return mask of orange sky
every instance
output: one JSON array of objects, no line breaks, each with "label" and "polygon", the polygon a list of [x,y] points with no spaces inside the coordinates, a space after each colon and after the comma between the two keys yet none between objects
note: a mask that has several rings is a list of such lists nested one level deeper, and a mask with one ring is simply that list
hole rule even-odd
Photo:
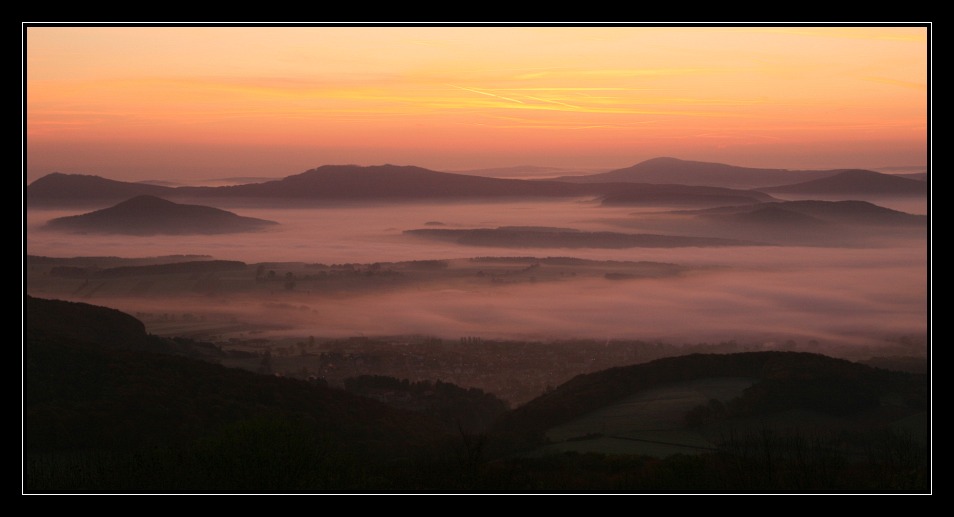
[{"label": "orange sky", "polygon": [[558,167],[621,168],[660,155],[741,165],[798,168],[867,167],[925,164],[927,143],[927,29],[923,27],[262,27],[31,27],[26,28],[26,70],[27,172],[29,181],[53,171],[96,174],[118,179],[175,179],[233,176],[287,176],[325,163],[414,164],[441,171],[529,164]]}]

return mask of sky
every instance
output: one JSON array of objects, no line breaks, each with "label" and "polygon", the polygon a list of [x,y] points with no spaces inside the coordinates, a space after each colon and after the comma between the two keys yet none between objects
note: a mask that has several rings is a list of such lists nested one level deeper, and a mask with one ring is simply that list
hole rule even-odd
[{"label": "sky", "polygon": [[926,165],[928,149],[928,31],[927,27],[795,26],[579,26],[575,27],[373,26],[306,27],[152,26],[61,27],[24,25],[25,169],[27,183],[51,172],[94,174],[114,179],[190,181],[228,177],[283,177],[325,164],[401,164],[446,171],[529,165],[596,171],[620,168],[660,156],[761,167],[822,169]]}]

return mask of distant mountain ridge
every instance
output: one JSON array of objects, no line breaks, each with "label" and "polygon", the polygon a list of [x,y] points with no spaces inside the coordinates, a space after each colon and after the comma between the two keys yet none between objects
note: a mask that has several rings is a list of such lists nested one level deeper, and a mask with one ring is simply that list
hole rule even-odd
[{"label": "distant mountain ridge", "polygon": [[278,180],[261,183],[208,188],[186,188],[182,192],[204,197],[272,198],[349,200],[362,199],[409,199],[503,197],[571,197],[592,192],[573,185],[556,182],[534,182],[439,172],[413,166],[382,165],[365,167],[354,165],[327,165]]},{"label": "distant mountain ridge", "polygon": [[757,242],[732,239],[654,234],[632,234],[613,232],[585,232],[571,229],[553,228],[536,228],[503,227],[499,228],[457,229],[422,229],[406,230],[404,234],[454,242],[458,244],[474,246],[530,248],[605,248],[612,249],[635,248],[718,247],[729,246],[750,246],[763,244]]},{"label": "distant mountain ridge", "polygon": [[67,205],[94,202],[104,202],[128,199],[139,195],[168,196],[177,190],[172,187],[143,183],[127,182],[112,180],[93,175],[69,174],[55,172],[36,180],[27,187],[25,194],[26,202],[33,205]]},{"label": "distant mountain ridge", "polygon": [[461,174],[502,178],[537,179],[546,180],[550,180],[557,176],[580,175],[593,174],[606,171],[608,169],[582,168],[550,167],[544,166],[522,165],[517,166],[486,168],[461,170],[447,171]]},{"label": "distant mountain ridge", "polygon": [[743,222],[760,222],[764,223],[785,222],[823,223],[832,222],[847,224],[876,225],[922,225],[927,223],[927,216],[906,213],[879,206],[865,201],[848,200],[844,201],[831,201],[804,200],[800,201],[774,202],[754,205],[731,206],[680,212],[713,217],[722,217]]},{"label": "distant mountain ridge", "polygon": [[149,195],[139,195],[111,207],[75,216],[57,218],[46,223],[49,228],[68,231],[92,233],[111,233],[135,235],[172,234],[210,234],[243,232],[259,230],[278,223],[265,220],[240,216],[230,212],[207,206],[178,204],[161,198]]},{"label": "distant mountain ridge", "polygon": [[[139,195],[151,195],[184,200],[204,198],[318,200],[329,201],[377,200],[381,201],[479,198],[550,198],[592,196],[625,202],[661,195],[686,203],[698,203],[699,192],[683,191],[683,187],[726,189],[720,195],[728,194],[750,198],[767,193],[837,195],[859,194],[924,195],[927,189],[926,174],[910,175],[887,174],[859,169],[799,170],[742,167],[719,163],[684,160],[660,156],[629,167],[597,174],[532,180],[440,172],[414,166],[381,165],[373,166],[343,165],[326,165],[280,179],[251,178],[245,183],[225,186],[179,187],[111,180],[92,175],[53,173],[34,181],[26,189],[26,201],[32,206],[64,206],[113,202]],[[548,168],[525,166],[492,170],[544,170]],[[730,203],[730,199],[716,201]]]},{"label": "distant mountain ridge", "polygon": [[682,204],[738,203],[768,201],[772,197],[760,192],[714,187],[691,187],[683,185],[644,185],[632,183],[595,183],[591,184],[494,178],[439,172],[412,166],[383,165],[366,167],[353,165],[327,165],[281,179],[259,183],[214,187],[184,187],[172,188],[153,185],[117,182],[93,176],[53,174],[40,179],[27,187],[26,198],[29,205],[50,206],[101,203],[113,197],[116,201],[130,197],[126,193],[158,195],[179,200],[199,200],[214,199],[249,200],[271,203],[276,201],[297,203],[373,201],[388,202],[477,199],[547,199],[591,197],[629,196],[628,202],[640,202],[664,194],[667,202]]},{"label": "distant mountain ridge", "polygon": [[783,194],[819,195],[856,195],[901,196],[927,196],[927,183],[923,181],[861,169],[842,170],[836,174],[826,177],[798,183],[761,189],[765,192]]},{"label": "distant mountain ridge", "polygon": [[690,185],[750,189],[789,184],[823,178],[838,173],[838,170],[797,170],[743,167],[719,163],[683,160],[670,157],[660,157],[643,161],[633,166],[603,173],[584,176],[562,176],[554,180],[582,183],[625,182]]},{"label": "distant mountain ridge", "polygon": [[619,185],[614,191],[602,198],[602,204],[607,206],[624,205],[642,205],[646,204],[665,205],[704,205],[713,206],[767,202],[775,200],[770,195],[754,190],[741,190],[712,186],[678,185],[670,184],[613,183],[604,185]]}]

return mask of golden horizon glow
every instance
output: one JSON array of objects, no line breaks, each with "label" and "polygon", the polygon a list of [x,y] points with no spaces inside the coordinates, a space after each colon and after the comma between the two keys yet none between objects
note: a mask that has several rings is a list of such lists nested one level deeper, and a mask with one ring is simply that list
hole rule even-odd
[{"label": "golden horizon glow", "polygon": [[[178,148],[184,168],[196,163],[204,145],[213,156],[215,146],[268,154],[278,160],[269,174],[301,172],[296,167],[335,163],[405,162],[444,170],[526,164],[575,167],[625,167],[646,158],[665,155],[754,166],[821,167],[924,164],[927,146],[927,29],[923,27],[27,27],[27,140],[29,175],[37,177],[55,168],[69,172],[95,172],[100,169],[146,171],[150,154],[133,150]],[[166,155],[160,162],[165,171],[176,160]],[[221,154],[223,171],[229,169],[228,154]]]}]

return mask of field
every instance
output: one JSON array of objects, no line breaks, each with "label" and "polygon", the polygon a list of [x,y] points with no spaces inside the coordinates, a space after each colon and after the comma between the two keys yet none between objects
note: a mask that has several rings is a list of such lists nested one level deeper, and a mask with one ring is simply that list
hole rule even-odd
[{"label": "field", "polygon": [[539,454],[560,451],[641,454],[663,457],[676,453],[708,452],[715,447],[712,442],[694,430],[686,429],[685,416],[689,410],[714,398],[724,402],[741,394],[755,380],[744,378],[708,378],[685,382],[645,391],[630,396],[616,404],[602,408],[583,417],[550,429],[545,436],[554,443],[541,449]]}]

